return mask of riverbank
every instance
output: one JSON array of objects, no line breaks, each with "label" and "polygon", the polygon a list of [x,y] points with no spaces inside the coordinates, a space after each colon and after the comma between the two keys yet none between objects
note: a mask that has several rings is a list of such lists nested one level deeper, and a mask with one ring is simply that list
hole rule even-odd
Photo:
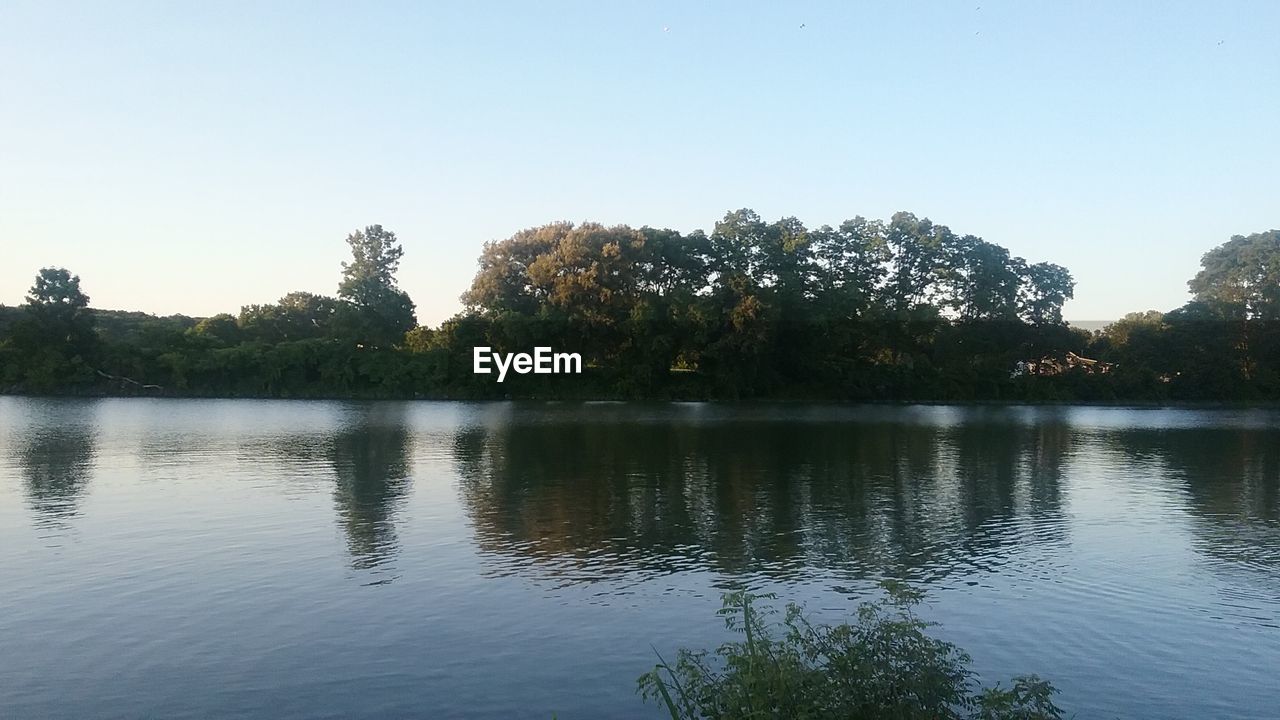
[{"label": "riverbank", "polygon": [[860,405],[894,407],[917,406],[994,407],[1082,407],[1156,409],[1223,410],[1280,409],[1280,400],[1225,400],[1221,401],[1143,400],[1108,400],[944,399],[917,398],[913,399],[867,398],[834,400],[818,397],[781,397],[721,398],[702,396],[631,397],[614,394],[538,395],[477,395],[439,393],[406,395],[369,393],[259,394],[217,394],[158,392],[113,392],[108,390],[75,388],[50,392],[25,392],[13,388],[0,390],[0,397],[106,399],[214,400],[371,401],[473,402],[622,403],[645,404],[678,403],[703,403],[752,406],[773,405],[791,406],[810,405],[839,407]]}]

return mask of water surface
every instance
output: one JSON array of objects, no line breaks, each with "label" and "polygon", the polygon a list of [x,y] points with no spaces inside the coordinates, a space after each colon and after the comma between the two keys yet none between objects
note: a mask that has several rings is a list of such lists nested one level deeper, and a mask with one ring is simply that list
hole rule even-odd
[{"label": "water surface", "polygon": [[925,616],[945,624],[939,633],[968,649],[986,679],[1036,671],[1063,689],[1059,704],[1083,717],[1274,718],[1280,694],[1280,416],[1273,412],[1082,408],[820,407],[791,405],[363,403],[0,398],[0,718],[659,717],[635,695],[635,677],[653,664],[653,649],[713,645],[726,637],[714,616],[722,590],[745,586],[802,602],[824,619],[839,620],[884,577],[908,578],[929,591]]}]

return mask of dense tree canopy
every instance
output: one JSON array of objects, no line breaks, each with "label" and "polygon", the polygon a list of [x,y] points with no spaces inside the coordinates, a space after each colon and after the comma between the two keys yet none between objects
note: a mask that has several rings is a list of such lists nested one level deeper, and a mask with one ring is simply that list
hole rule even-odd
[{"label": "dense tree canopy", "polygon": [[1205,254],[1201,261],[1202,269],[1188,284],[1198,301],[1209,304],[1222,314],[1265,320],[1280,320],[1280,229],[1246,236],[1235,235],[1226,243]]},{"label": "dense tree canopy", "polygon": [[[477,276],[463,298],[469,311],[491,323],[496,344],[517,348],[526,336],[516,329],[533,323],[588,354],[596,366],[618,368],[642,392],[674,365],[700,370],[726,395],[766,393],[820,376],[826,366],[854,363],[875,352],[899,359],[916,349],[908,333],[895,326],[913,322],[933,323],[934,331],[948,322],[999,321],[1061,326],[1061,307],[1072,295],[1073,282],[1064,268],[1045,263],[1031,265],[996,245],[903,212],[886,224],[858,217],[833,227],[808,228],[794,217],[768,222],[747,208],[726,213],[709,234],[562,222],[530,229],[485,246]],[[834,334],[849,344],[830,343]],[[1014,351],[1022,339],[1010,338]]]},{"label": "dense tree canopy", "polygon": [[[993,243],[903,211],[884,222],[858,216],[834,226],[807,227],[793,216],[767,221],[748,208],[728,212],[709,232],[562,222],[531,228],[484,246],[461,313],[435,328],[416,327],[413,302],[396,281],[404,250],[393,232],[374,224],[347,236],[350,251],[335,298],[301,291],[204,319],[91,310],[78,278],[65,269],[41,269],[23,308],[0,308],[0,390],[24,392],[152,393],[239,396],[797,398],[837,400],[1280,400],[1280,231],[1236,237],[1205,255],[1202,269],[1190,283],[1196,299],[1170,312],[1132,313],[1094,335],[1064,325],[1061,308],[1073,296],[1074,282],[1067,269],[1049,262],[1030,262]],[[513,377],[503,384],[472,372],[472,348],[486,345],[498,352],[529,352],[536,344],[583,354],[587,373],[573,377]]]}]

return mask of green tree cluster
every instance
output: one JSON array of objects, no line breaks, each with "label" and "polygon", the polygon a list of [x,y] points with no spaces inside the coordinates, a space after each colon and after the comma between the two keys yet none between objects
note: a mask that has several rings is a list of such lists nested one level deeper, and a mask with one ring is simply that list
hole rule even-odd
[{"label": "green tree cluster", "polygon": [[91,383],[94,377],[94,363],[100,348],[99,338],[95,332],[95,317],[88,309],[89,297],[81,289],[79,277],[62,268],[44,268],[39,271],[26,299],[25,312],[9,324],[6,334],[0,341],[0,369],[5,379],[19,379],[31,390],[46,392],[54,391],[67,383]]},{"label": "green tree cluster", "polygon": [[[350,252],[334,297],[294,291],[276,301],[202,319],[90,309],[78,277],[58,267],[41,270],[23,308],[0,308],[0,391],[41,393],[123,393],[295,397],[563,397],[986,401],[1264,401],[1280,399],[1280,230],[1237,237],[1204,255],[1201,271],[1189,282],[1195,299],[1179,309],[1130,314],[1096,334],[1065,325],[1061,310],[1075,288],[1070,272],[1057,264],[1026,261],[998,245],[903,211],[886,221],[855,217],[836,226],[807,227],[792,216],[770,222],[744,208],[727,213],[709,232],[562,222],[531,228],[484,246],[461,313],[434,328],[416,326],[414,302],[396,281],[404,250],[392,231],[374,224],[347,235]],[[472,348],[483,345],[500,352],[525,352],[538,345],[582,354],[587,368],[583,376],[514,376],[501,385],[472,371]],[[1020,371],[1028,366],[1057,368],[1053,373]],[[1101,363],[1068,362],[1072,355]]]},{"label": "green tree cluster", "polygon": [[1225,401],[1280,401],[1280,229],[1244,236],[1236,236],[1202,256],[1200,271],[1188,282],[1194,300],[1169,312],[1148,311],[1128,314],[1095,337],[1093,352],[1100,358],[1115,364],[1116,370],[1111,380],[1113,397],[1152,400]]},{"label": "green tree cluster", "polygon": [[[793,395],[851,398],[955,396],[968,381],[997,386],[1019,356],[1034,345],[1054,349],[1074,341],[1062,322],[1061,309],[1075,285],[1065,268],[1047,263],[1031,264],[998,246],[903,212],[884,223],[857,217],[838,226],[810,229],[793,217],[767,223],[751,209],[730,212],[708,233],[583,224],[557,223],[527,230],[483,248],[478,274],[463,298],[471,318],[485,326],[486,342],[508,352],[528,347],[532,337],[582,353],[618,393],[639,396],[663,395],[683,379],[715,398]],[[942,373],[935,355],[955,351],[962,344],[967,361]],[[695,378],[682,377],[671,369],[693,371]]]},{"label": "green tree cluster", "polygon": [[336,297],[291,291],[274,303],[245,305],[236,315],[225,313],[197,320],[180,316],[157,318],[137,313],[92,311],[76,277],[63,269],[44,269],[38,276],[25,305],[17,312],[0,313],[0,388],[19,392],[91,394],[135,393],[228,396],[319,397],[412,397],[428,387],[438,387],[430,356],[404,351],[406,332],[416,327],[413,301],[397,285],[396,274],[403,251],[394,233],[374,224],[347,236],[353,259],[342,264],[342,277]]}]

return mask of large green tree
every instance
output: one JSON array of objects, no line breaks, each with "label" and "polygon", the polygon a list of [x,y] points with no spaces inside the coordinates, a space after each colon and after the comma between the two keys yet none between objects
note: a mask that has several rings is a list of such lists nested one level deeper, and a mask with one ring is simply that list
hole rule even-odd
[{"label": "large green tree", "polygon": [[1042,262],[1025,266],[1021,269],[1022,279],[1019,295],[1019,315],[1024,321],[1034,325],[1057,325],[1063,323],[1062,308],[1066,301],[1074,297],[1075,282],[1070,273],[1065,267],[1052,263]]},{"label": "large green tree", "polygon": [[1202,268],[1188,284],[1196,299],[1217,307],[1223,314],[1243,316],[1250,319],[1273,320],[1280,319],[1280,230],[1273,230],[1247,236],[1235,235],[1227,242],[1205,254],[1201,261]]},{"label": "large green tree", "polygon": [[1022,270],[1026,264],[1021,258],[1011,257],[1007,249],[971,235],[957,236],[949,234],[946,249],[947,267],[941,271],[948,289],[945,303],[964,320],[1009,320],[1017,317],[1017,302]]},{"label": "large green tree", "polygon": [[344,329],[363,343],[384,346],[394,345],[400,342],[406,332],[416,326],[415,305],[407,294],[399,288],[395,277],[404,251],[394,233],[377,224],[349,234],[346,240],[352,252],[352,261],[342,263],[342,279],[338,288],[338,296],[356,310],[352,323]]},{"label": "large green tree", "polygon": [[45,390],[56,388],[61,385],[82,383],[91,379],[93,372],[92,362],[98,348],[98,338],[94,331],[94,317],[88,309],[89,297],[81,288],[80,278],[64,268],[49,267],[39,271],[26,299],[25,316],[14,326],[12,343],[20,366],[15,378],[32,389]]},{"label": "large green tree", "polygon": [[911,213],[899,212],[891,218],[886,234],[886,241],[892,252],[891,270],[885,288],[886,299],[892,309],[904,315],[917,305],[937,301],[941,286],[940,282],[946,269],[947,249],[953,242],[953,233],[948,227],[935,224],[927,218],[921,219]]},{"label": "large green tree", "polygon": [[38,273],[26,297],[28,310],[41,321],[57,325],[56,329],[70,328],[73,324],[92,325],[92,320],[87,311],[89,298],[81,289],[79,276],[71,274],[66,268],[43,268]]},{"label": "large green tree", "polygon": [[825,301],[824,311],[831,316],[841,318],[853,318],[862,315],[878,300],[879,288],[888,271],[887,264],[891,257],[884,224],[858,216],[841,224],[838,228],[824,226],[810,233],[812,238],[816,294]]}]

